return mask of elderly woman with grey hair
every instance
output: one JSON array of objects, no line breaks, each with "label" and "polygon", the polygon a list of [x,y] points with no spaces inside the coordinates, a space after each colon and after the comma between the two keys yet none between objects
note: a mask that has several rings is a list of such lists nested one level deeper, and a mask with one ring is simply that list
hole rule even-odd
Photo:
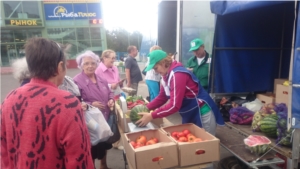
[{"label": "elderly woman with grey hair", "polygon": [[19,58],[13,61],[12,65],[13,73],[14,78],[18,80],[20,82],[21,86],[22,86],[30,81],[30,74],[28,69],[27,60],[26,62],[26,57],[22,57],[24,58]]},{"label": "elderly woman with grey hair", "polygon": [[[107,121],[110,113],[110,108],[114,106],[114,99],[113,101],[114,94],[110,89],[106,80],[96,75],[95,71],[100,61],[97,55],[91,51],[85,51],[85,52],[77,56],[76,61],[78,66],[82,71],[74,77],[74,81],[78,86],[80,90],[81,95],[84,102],[89,104],[100,109],[104,116]],[[91,151],[93,160],[97,159],[101,159],[101,169],[108,169],[106,161],[106,153],[108,149],[112,148],[111,144],[105,142],[101,142],[94,146],[93,145]]]}]

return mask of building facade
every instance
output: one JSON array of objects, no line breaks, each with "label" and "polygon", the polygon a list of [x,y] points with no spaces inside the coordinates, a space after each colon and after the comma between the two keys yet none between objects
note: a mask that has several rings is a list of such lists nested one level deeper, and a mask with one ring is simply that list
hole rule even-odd
[{"label": "building facade", "polygon": [[70,60],[74,59],[76,55],[86,50],[91,50],[98,54],[107,48],[106,39],[106,32],[103,25],[102,10],[102,3],[98,0],[58,0],[30,1],[1,1],[1,16],[0,20],[1,32],[1,66],[9,66],[12,60],[18,58],[22,57],[25,55],[23,46],[28,38],[35,37],[43,37],[51,39],[60,43],[73,45],[69,53]]}]

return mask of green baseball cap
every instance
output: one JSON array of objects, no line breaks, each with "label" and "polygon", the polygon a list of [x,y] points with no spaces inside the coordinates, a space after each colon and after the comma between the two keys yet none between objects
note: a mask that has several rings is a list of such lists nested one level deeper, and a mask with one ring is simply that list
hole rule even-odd
[{"label": "green baseball cap", "polygon": [[155,50],[151,52],[150,52],[148,56],[149,56],[150,62],[145,71],[149,71],[149,70],[153,69],[153,68],[155,65],[156,64],[163,59],[167,57],[167,53],[161,50]]},{"label": "green baseball cap", "polygon": [[190,42],[190,50],[188,51],[193,51],[198,49],[200,46],[204,44],[202,40],[198,38],[195,39]]}]

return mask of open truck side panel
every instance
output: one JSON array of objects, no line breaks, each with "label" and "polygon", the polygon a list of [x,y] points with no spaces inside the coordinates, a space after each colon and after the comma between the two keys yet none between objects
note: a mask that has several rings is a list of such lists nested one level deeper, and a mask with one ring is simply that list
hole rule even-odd
[{"label": "open truck side panel", "polygon": [[274,79],[279,78],[289,79],[290,83],[289,91],[291,94],[289,105],[287,105],[289,109],[289,126],[295,129],[293,140],[292,159],[288,159],[288,168],[296,168],[298,163],[299,155],[300,123],[300,26],[300,10],[298,1],[211,1],[211,11],[216,14],[216,21],[211,69],[210,84],[210,92],[215,96],[219,94],[230,94],[256,92],[272,92],[274,85]]}]

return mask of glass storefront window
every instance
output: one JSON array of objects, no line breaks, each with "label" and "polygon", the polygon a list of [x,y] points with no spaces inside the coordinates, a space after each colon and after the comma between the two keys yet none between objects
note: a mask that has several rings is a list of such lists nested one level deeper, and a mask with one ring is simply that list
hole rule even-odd
[{"label": "glass storefront window", "polygon": [[28,38],[37,37],[42,37],[41,31],[39,30],[28,30],[27,34],[28,32]]},{"label": "glass storefront window", "polygon": [[81,52],[85,50],[92,50],[88,48],[92,47],[91,46],[91,44],[89,40],[87,41],[78,41],[77,45],[78,47],[78,52]]},{"label": "glass storefront window", "polygon": [[16,45],[16,49],[18,57],[20,58],[25,56],[25,52],[24,45],[26,43],[19,43],[17,44]]},{"label": "glass storefront window", "polygon": [[90,32],[89,28],[78,28],[76,29],[77,33],[76,31],[77,39],[78,40],[83,40],[90,39]]},{"label": "glass storefront window", "polygon": [[22,19],[33,18],[40,18],[39,14],[39,10],[38,3],[37,1],[4,1],[3,3],[4,7],[4,11],[6,19],[7,18],[18,18]]},{"label": "glass storefront window", "polygon": [[7,52],[7,45],[1,45],[1,66],[4,65],[4,66],[9,65],[9,60]]},{"label": "glass storefront window", "polygon": [[100,31],[101,28],[97,27],[91,27],[90,29],[91,35],[91,39],[101,39],[101,31],[100,33],[101,29]]},{"label": "glass storefront window", "polygon": [[14,40],[13,31],[9,30],[1,30],[1,43],[10,42],[14,42]]},{"label": "glass storefront window", "polygon": [[68,44],[72,46],[71,47],[69,51],[68,52],[69,60],[71,58],[75,58],[78,53],[77,46],[77,42],[76,41],[72,41],[68,40],[63,42],[64,44]]},{"label": "glass storefront window", "polygon": [[27,38],[26,33],[26,31],[24,30],[17,30],[14,32],[15,36],[15,42],[25,42]]},{"label": "glass storefront window", "polygon": [[22,13],[22,9],[21,4],[23,2],[17,1],[4,1],[3,3],[4,7],[5,17],[7,18],[11,17],[9,18],[18,18],[18,13]]},{"label": "glass storefront window", "polygon": [[62,39],[61,32],[62,34],[61,28],[48,28],[47,30],[48,38],[55,40],[61,40]]},{"label": "glass storefront window", "polygon": [[23,9],[23,13],[26,13],[28,18],[40,18],[39,13],[38,3],[35,1],[24,1],[23,3],[22,1]]},{"label": "glass storefront window", "polygon": [[6,44],[7,55],[9,59],[10,62],[14,61],[13,60],[18,58],[18,53],[16,49],[14,44],[8,44],[7,46]]},{"label": "glass storefront window", "polygon": [[94,48],[98,47],[96,48],[102,48],[102,40],[94,40],[90,41],[92,42],[92,47]]},{"label": "glass storefront window", "polygon": [[76,40],[76,36],[74,35],[76,35],[75,30],[75,28],[62,28],[62,30],[61,28],[62,32],[59,36],[62,38],[64,39],[62,40]]}]

